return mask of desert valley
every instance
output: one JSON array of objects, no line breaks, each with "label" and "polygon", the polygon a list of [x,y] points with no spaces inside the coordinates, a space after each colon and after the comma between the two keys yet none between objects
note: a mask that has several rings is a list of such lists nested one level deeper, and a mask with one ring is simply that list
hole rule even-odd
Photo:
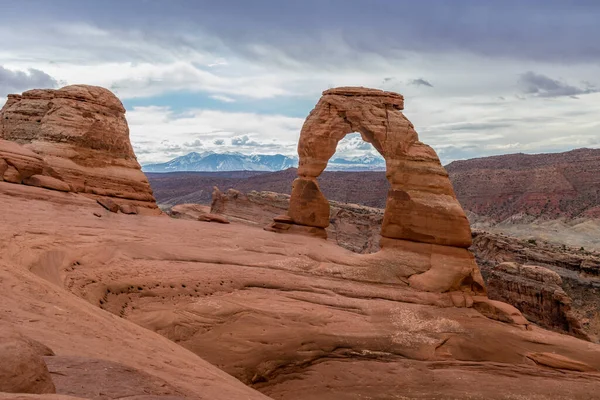
[{"label": "desert valley", "polygon": [[[396,93],[358,87],[327,89],[304,123],[298,145],[299,167],[271,173],[242,172],[143,174],[131,145],[124,106],[111,91],[97,86],[75,85],[56,90],[33,90],[9,96],[0,117],[0,399],[150,399],[592,399],[600,387],[600,259],[598,233],[600,178],[600,150],[582,149],[558,155],[513,155],[458,161],[443,167],[434,149],[421,142],[411,122],[403,115],[404,98]],[[351,132],[357,132],[385,158],[387,172],[323,172],[339,141]]]}]

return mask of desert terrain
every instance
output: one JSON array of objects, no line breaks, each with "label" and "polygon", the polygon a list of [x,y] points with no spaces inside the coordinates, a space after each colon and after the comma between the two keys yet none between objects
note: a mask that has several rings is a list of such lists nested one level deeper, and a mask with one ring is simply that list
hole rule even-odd
[{"label": "desert terrain", "polygon": [[[541,327],[512,305],[491,298],[471,248],[492,249],[476,241],[446,173],[434,151],[420,140],[402,111],[403,97],[397,94],[362,88],[341,88],[326,90],[301,134],[300,166],[289,199],[276,193],[257,197],[274,200],[268,212],[282,210],[285,214],[267,218],[256,201],[240,192],[215,192],[211,209],[188,205],[172,218],[160,211],[128,141],[128,129],[119,100],[106,89],[81,85],[11,96],[0,113],[0,299],[0,398],[7,399],[357,399],[592,399],[600,386],[600,345],[590,339],[563,302],[559,311],[530,315],[542,319],[547,315],[567,321],[569,332]],[[369,212],[362,206],[327,202],[316,181],[339,140],[357,126],[398,167],[392,178],[385,210]],[[522,259],[499,260],[498,272],[535,282],[560,284],[556,274],[522,265]],[[368,236],[380,239],[364,247],[348,249]],[[251,220],[252,214],[271,221],[267,226]],[[494,291],[510,280],[500,274]],[[368,231],[370,224],[382,218],[378,231]]]}]

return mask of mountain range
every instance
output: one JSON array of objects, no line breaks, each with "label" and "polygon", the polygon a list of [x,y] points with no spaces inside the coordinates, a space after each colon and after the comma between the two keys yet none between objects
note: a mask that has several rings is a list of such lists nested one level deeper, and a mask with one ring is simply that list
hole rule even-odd
[{"label": "mountain range", "polygon": [[[562,218],[569,220],[580,218],[600,218],[600,149],[579,149],[561,153],[528,155],[524,154],[512,154],[452,162],[446,166],[458,199],[462,205],[473,217],[478,216],[495,223],[505,221],[520,222],[531,219],[555,220]],[[149,180],[159,203],[172,205],[187,202],[210,203],[213,185],[223,189],[234,188],[244,192],[253,190],[289,193],[296,171],[289,169],[284,171],[210,172],[194,172],[167,174],[148,174]],[[385,207],[389,185],[382,168],[349,173],[351,169],[333,170],[329,169],[318,178],[321,188],[327,199],[381,208]],[[359,165],[365,167],[378,165],[376,160],[348,160],[339,158],[331,160],[330,165],[355,167]]]},{"label": "mountain range", "polygon": [[[257,171],[274,172],[298,166],[298,158],[286,156],[281,154],[269,155],[259,154],[247,155],[236,152],[217,153],[209,151],[201,153],[194,152],[173,159],[165,163],[151,164],[144,165],[142,168],[144,172],[156,172],[156,173],[193,171],[198,172],[245,171]],[[372,171],[385,170],[385,161],[381,157],[371,153],[357,157],[347,158],[336,157],[329,162],[327,169],[331,171]]]}]

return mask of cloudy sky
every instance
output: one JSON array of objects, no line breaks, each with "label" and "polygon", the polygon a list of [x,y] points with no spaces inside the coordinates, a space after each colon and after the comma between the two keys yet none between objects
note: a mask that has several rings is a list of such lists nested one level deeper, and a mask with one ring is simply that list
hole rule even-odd
[{"label": "cloudy sky", "polygon": [[[324,89],[341,85],[366,86],[396,91],[405,95],[405,114],[415,125],[422,141],[434,146],[444,163],[457,159],[516,152],[538,153],[568,150],[581,147],[600,147],[600,2],[593,0],[429,0],[413,1],[391,0],[108,0],[98,1],[76,0],[0,0],[0,102],[9,93],[18,93],[28,89],[82,83],[104,86],[116,93],[125,104],[134,147],[141,163],[164,161],[191,151],[237,151],[245,153],[294,154],[301,125]],[[337,149],[344,155],[357,155],[370,150],[355,138],[343,141]]]}]

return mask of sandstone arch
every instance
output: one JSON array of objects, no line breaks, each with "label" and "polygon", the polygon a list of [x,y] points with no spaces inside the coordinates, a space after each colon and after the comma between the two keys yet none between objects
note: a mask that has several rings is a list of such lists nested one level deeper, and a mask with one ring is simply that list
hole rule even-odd
[{"label": "sandstone arch", "polygon": [[[467,218],[456,198],[447,173],[441,164],[437,155],[433,149],[420,141],[412,123],[402,113],[404,102],[403,96],[396,93],[358,87],[342,87],[325,91],[316,106],[309,115],[302,128],[298,147],[299,159],[298,177],[293,184],[291,201],[287,217],[276,221],[304,227],[314,234],[322,235],[329,224],[329,203],[321,192],[317,180],[336,150],[337,143],[349,133],[359,132],[364,140],[372,144],[386,161],[386,174],[391,186],[388,194],[382,229],[383,238],[405,240],[440,245],[467,248],[471,243],[471,232]],[[382,240],[383,246],[390,241]]]}]

